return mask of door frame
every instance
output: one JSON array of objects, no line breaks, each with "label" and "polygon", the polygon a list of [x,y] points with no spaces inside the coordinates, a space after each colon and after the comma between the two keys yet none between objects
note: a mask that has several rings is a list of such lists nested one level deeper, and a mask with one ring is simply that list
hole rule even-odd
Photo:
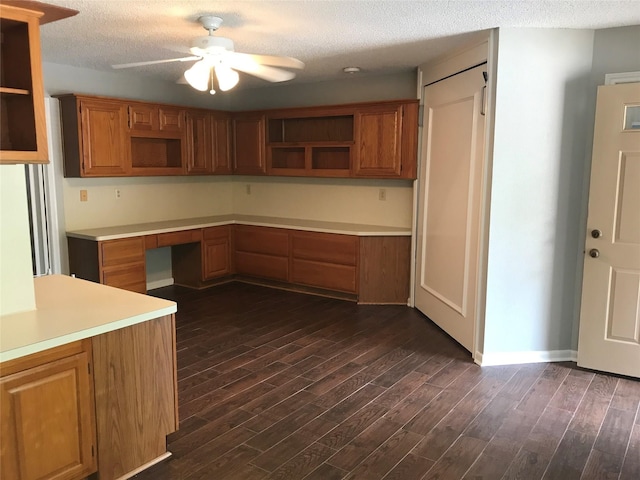
[{"label": "door frame", "polygon": [[492,169],[494,120],[497,66],[498,40],[498,28],[487,31],[479,32],[475,39],[462,48],[419,66],[417,76],[417,95],[420,111],[419,116],[417,178],[413,183],[413,213],[412,224],[410,298],[409,306],[415,309],[415,291],[417,247],[417,235],[419,204],[419,181],[422,165],[425,161],[423,148],[424,100],[423,91],[426,86],[484,62],[487,63],[488,78],[485,99],[485,143],[482,170],[482,185],[479,227],[477,286],[473,348],[471,353],[475,363],[482,364],[482,354],[484,342],[485,313],[490,201],[491,193],[491,177]]}]

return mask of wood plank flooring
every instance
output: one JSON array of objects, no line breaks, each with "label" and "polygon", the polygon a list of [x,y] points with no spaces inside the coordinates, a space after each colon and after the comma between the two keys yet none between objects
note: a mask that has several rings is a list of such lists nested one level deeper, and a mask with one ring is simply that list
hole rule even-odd
[{"label": "wood plank flooring", "polygon": [[571,362],[480,368],[471,361],[470,355],[417,311],[403,306],[359,306],[348,302],[235,283],[198,291],[169,287],[153,293],[178,302],[177,327],[180,430],[168,437],[173,458],[136,476],[143,480],[283,479],[330,480],[347,479],[599,479],[640,479],[640,381],[581,370]]}]

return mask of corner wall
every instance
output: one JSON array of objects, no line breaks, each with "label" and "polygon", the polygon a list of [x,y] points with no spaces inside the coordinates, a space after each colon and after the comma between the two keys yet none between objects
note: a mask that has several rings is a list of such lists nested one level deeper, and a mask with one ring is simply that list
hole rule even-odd
[{"label": "corner wall", "polygon": [[499,33],[492,175],[483,359],[483,364],[566,359],[571,356],[573,326],[577,312],[575,276],[579,268],[576,247],[582,234],[580,219],[586,150],[584,140],[588,127],[588,92],[593,50],[593,30],[527,29],[503,28]]}]

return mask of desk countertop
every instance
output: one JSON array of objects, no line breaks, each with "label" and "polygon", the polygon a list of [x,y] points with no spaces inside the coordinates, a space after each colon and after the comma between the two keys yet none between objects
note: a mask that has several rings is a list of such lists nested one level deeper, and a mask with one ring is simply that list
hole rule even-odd
[{"label": "desk countertop", "polygon": [[12,314],[0,317],[0,363],[79,340],[91,337],[163,316],[175,313],[177,309],[175,302],[136,293],[62,275],[52,275],[34,279],[36,310]]},{"label": "desk countertop", "polygon": [[364,236],[411,236],[411,229],[403,227],[393,227],[297,219],[241,215],[223,215],[216,216],[163,221],[140,224],[118,226],[72,231],[67,231],[67,236],[88,240],[101,241],[148,235],[231,224],[236,224],[284,228],[308,231]]}]

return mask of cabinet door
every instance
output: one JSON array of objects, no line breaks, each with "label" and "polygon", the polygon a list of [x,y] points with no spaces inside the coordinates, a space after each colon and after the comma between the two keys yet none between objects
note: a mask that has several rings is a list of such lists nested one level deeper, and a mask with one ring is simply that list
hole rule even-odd
[{"label": "cabinet door", "polygon": [[354,172],[355,176],[392,177],[401,177],[401,141],[400,136],[402,129],[402,106],[395,105],[364,108],[357,111],[355,117],[355,133],[356,139],[354,165]]},{"label": "cabinet door", "polygon": [[215,227],[204,229],[204,239],[202,242],[202,274],[203,280],[208,280],[212,278],[221,277],[231,273],[231,244],[229,236],[229,227]]},{"label": "cabinet door", "polygon": [[96,460],[94,455],[95,433],[92,378],[90,372],[90,357],[87,350],[74,355],[39,365],[4,377],[0,380],[1,412],[0,426],[2,450],[0,474],[2,478],[19,480],[44,479],[68,480],[83,478],[96,471]]},{"label": "cabinet door", "polygon": [[187,139],[186,143],[187,153],[187,170],[188,174],[207,174],[212,173],[212,165],[211,116],[205,112],[188,112],[186,115],[186,125]]},{"label": "cabinet door", "polygon": [[266,173],[265,150],[265,124],[264,115],[260,114],[243,114],[235,117],[233,121],[234,147],[234,173],[246,175],[262,175]]},{"label": "cabinet door", "polygon": [[231,155],[231,124],[229,116],[223,115],[215,115],[211,117],[212,158],[213,156],[213,174],[232,174]]},{"label": "cabinet door", "polygon": [[98,176],[123,175],[128,172],[130,163],[128,142],[126,137],[127,121],[127,107],[122,102],[90,99],[80,101],[81,130],[82,134],[82,163],[84,176]]},{"label": "cabinet door", "polygon": [[180,133],[183,132],[185,111],[181,109],[162,106],[158,108],[159,124],[159,130],[167,132],[176,132]]},{"label": "cabinet door", "polygon": [[131,130],[138,131],[154,131],[159,129],[158,120],[158,113],[157,108],[153,105],[136,104],[128,107],[129,115],[129,123]]}]

